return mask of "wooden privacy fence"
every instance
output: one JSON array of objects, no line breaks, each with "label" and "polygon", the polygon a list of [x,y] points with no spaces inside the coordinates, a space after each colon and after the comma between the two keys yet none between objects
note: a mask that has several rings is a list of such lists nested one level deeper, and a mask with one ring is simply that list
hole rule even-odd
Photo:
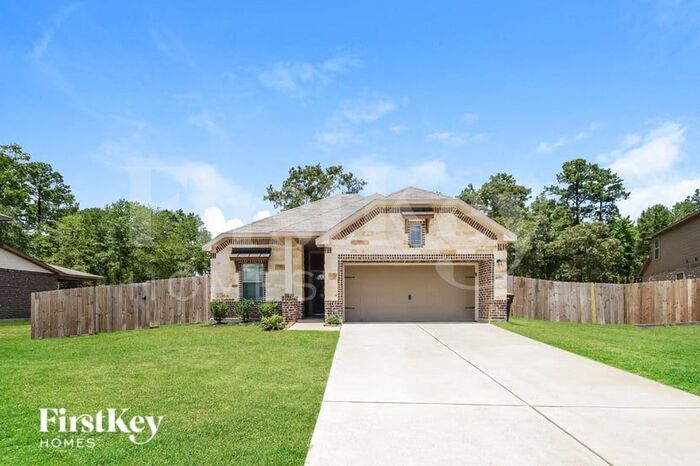
[{"label": "wooden privacy fence", "polygon": [[508,288],[514,295],[511,311],[511,316],[537,319],[558,321],[621,324],[673,324],[700,321],[700,279],[692,279],[623,284],[560,282],[512,276],[508,278]]},{"label": "wooden privacy fence", "polygon": [[99,333],[140,328],[146,328],[175,323],[194,323],[207,321],[209,317],[208,305],[209,297],[209,276],[165,279],[133,284],[78,288],[32,293],[31,300],[31,330],[32,338],[47,338]]}]

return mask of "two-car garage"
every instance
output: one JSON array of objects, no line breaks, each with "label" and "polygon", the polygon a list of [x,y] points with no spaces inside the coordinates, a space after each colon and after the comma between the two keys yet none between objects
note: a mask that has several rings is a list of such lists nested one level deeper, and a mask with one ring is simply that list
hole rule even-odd
[{"label": "two-car garage", "polygon": [[476,304],[476,269],[475,265],[459,264],[370,264],[356,265],[346,264],[345,269],[345,320],[349,322],[421,322],[474,321]]}]

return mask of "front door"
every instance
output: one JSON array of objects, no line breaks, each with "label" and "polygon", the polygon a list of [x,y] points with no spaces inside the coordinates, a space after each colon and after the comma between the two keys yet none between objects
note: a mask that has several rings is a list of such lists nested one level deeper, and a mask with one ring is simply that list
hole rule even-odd
[{"label": "front door", "polygon": [[324,266],[325,258],[323,250],[309,250],[307,258],[307,269],[306,274],[307,278],[306,289],[306,314],[310,316],[324,316],[324,299],[325,283]]}]

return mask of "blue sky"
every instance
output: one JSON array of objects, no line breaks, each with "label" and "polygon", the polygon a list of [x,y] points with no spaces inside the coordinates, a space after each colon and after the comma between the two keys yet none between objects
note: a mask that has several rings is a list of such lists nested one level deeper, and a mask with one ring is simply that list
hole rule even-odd
[{"label": "blue sky", "polygon": [[83,207],[101,206],[124,197],[159,206],[198,212],[213,232],[263,216],[274,209],[261,199],[267,184],[280,184],[290,166],[300,164],[342,164],[369,182],[366,192],[390,192],[408,184],[456,195],[467,183],[481,184],[493,173],[505,170],[536,191],[551,183],[563,161],[581,156],[617,170],[632,193],[622,212],[635,216],[652,202],[674,203],[700,185],[700,1],[636,1],[606,2],[430,2],[410,3],[343,2],[304,2],[292,5],[174,2],[4,2],[0,7],[3,27],[0,31],[0,142],[16,142],[63,173]]}]

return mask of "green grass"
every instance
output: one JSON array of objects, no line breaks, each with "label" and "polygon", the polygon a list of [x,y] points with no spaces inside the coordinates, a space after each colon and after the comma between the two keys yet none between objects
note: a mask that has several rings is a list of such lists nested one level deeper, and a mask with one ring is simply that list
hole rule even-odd
[{"label": "green grass", "polygon": [[639,327],[628,325],[603,325],[555,322],[538,320],[512,319],[509,323],[498,323],[499,327],[636,374],[700,395],[700,326]]},{"label": "green grass", "polygon": [[[0,322],[0,463],[8,464],[303,464],[319,409],[338,336],[338,332],[262,332],[257,326],[175,326],[60,339],[30,340],[28,322]],[[78,434],[79,438],[95,438],[96,446],[92,449],[56,449],[39,447],[40,438],[68,437],[74,434],[40,434],[39,429],[39,407],[65,407],[71,415],[92,413],[109,408],[130,408],[126,416],[145,415],[165,416],[154,440],[143,446],[134,446],[125,434],[103,433]]]}]

